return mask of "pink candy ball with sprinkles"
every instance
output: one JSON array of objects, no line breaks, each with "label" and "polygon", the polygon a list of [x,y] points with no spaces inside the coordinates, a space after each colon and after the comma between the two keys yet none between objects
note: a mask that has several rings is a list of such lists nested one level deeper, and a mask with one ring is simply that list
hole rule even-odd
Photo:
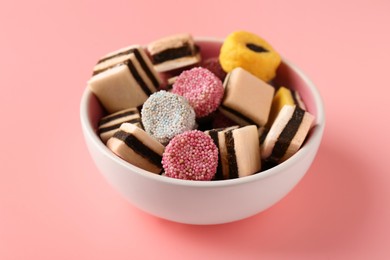
[{"label": "pink candy ball with sprinkles", "polygon": [[162,163],[166,176],[179,179],[205,181],[212,180],[216,173],[218,162],[218,151],[210,136],[199,130],[191,130],[178,135],[173,138],[166,147],[162,159]]},{"label": "pink candy ball with sprinkles", "polygon": [[224,94],[224,90],[222,82],[217,76],[207,69],[201,67],[197,67],[189,70],[183,71],[178,77],[172,87],[172,92],[182,96],[186,98],[190,104],[194,109],[197,118],[205,117],[216,110],[220,104],[222,100]]}]

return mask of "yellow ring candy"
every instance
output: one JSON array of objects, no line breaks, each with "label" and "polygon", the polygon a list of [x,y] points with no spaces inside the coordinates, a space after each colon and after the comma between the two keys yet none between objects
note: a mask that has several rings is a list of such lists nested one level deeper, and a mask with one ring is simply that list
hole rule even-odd
[{"label": "yellow ring candy", "polygon": [[240,67],[251,73],[264,81],[268,82],[274,78],[276,74],[276,71],[281,62],[281,56],[274,50],[272,46],[263,39],[252,33],[244,31],[238,31],[230,34],[225,40],[220,51],[219,61],[223,69],[228,73],[237,67]]}]

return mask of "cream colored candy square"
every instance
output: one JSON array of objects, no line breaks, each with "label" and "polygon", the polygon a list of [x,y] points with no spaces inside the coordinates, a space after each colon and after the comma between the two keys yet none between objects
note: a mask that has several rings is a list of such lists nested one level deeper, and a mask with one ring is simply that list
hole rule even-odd
[{"label": "cream colored candy square", "polygon": [[242,68],[236,68],[228,74],[224,82],[225,90],[224,98],[220,107],[221,112],[234,121],[241,125],[255,124],[259,127],[264,126],[267,122],[275,89],[270,85],[256,77]]},{"label": "cream colored candy square", "polygon": [[105,71],[94,76],[89,80],[88,85],[90,89],[98,98],[108,113],[114,113],[127,108],[140,106],[145,102],[148,96],[142,89],[131,74],[128,67],[125,65],[121,65]]},{"label": "cream colored candy square", "polygon": [[[261,170],[261,162],[259,141],[257,128],[254,124],[239,128],[233,127],[222,130],[218,132],[218,146],[223,178],[226,179],[251,175]],[[230,153],[228,148],[227,135],[229,131],[232,135],[234,146],[234,153]],[[233,177],[231,170],[237,166],[237,176]],[[235,158],[235,163],[231,160]]]}]

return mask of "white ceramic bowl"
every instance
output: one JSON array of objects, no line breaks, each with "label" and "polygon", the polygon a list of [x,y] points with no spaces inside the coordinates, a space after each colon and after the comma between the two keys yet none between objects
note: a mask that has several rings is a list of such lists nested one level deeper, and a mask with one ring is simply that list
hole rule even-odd
[{"label": "white ceramic bowl", "polygon": [[[97,167],[109,183],[135,206],[142,210],[158,217],[181,223],[194,224],[220,224],[240,220],[261,212],[275,204],[290,192],[306,173],[316,155],[323,134],[325,122],[324,106],[318,90],[305,74],[294,65],[284,59],[278,71],[278,75],[275,81],[279,84],[298,90],[310,112],[316,116],[316,125],[311,131],[302,148],[288,160],[273,168],[247,177],[229,180],[204,182],[180,180],[153,174],[130,164],[113,154],[101,141],[96,133],[97,125],[103,111],[98,101],[90,91],[86,88],[81,101],[80,112],[82,129],[89,152]],[[217,39],[203,38],[198,38],[197,43],[201,49],[203,57],[216,56],[223,41]]]}]

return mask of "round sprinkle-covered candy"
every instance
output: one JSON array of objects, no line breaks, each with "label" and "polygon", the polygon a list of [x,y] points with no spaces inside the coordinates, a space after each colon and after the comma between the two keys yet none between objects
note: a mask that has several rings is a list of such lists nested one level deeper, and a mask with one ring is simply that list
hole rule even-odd
[{"label": "round sprinkle-covered candy", "polygon": [[201,67],[197,67],[189,70],[183,71],[178,77],[172,87],[172,92],[180,95],[184,97],[189,101],[190,105],[194,108],[197,118],[201,118],[206,116],[213,112],[217,109],[221,102],[223,97],[224,91],[223,85],[221,80],[209,70]]},{"label": "round sprinkle-covered candy", "polygon": [[240,67],[261,79],[267,82],[271,80],[275,77],[277,69],[281,62],[281,56],[274,50],[272,46],[263,39],[253,33],[242,31],[238,31],[230,34],[225,40],[221,48],[219,58],[220,63],[224,71],[229,72],[238,67]]},{"label": "round sprinkle-covered candy", "polygon": [[218,150],[210,136],[199,130],[191,130],[193,131],[188,131],[174,137],[165,148],[162,159],[162,163],[166,176],[179,179],[190,180],[203,180],[201,181],[211,180],[215,175],[218,163]]},{"label": "round sprinkle-covered candy", "polygon": [[179,95],[161,90],[154,93],[146,100],[142,107],[141,114],[142,123],[146,132],[161,143],[165,145],[175,136],[186,131],[196,129],[195,114],[194,110],[185,98]]}]

